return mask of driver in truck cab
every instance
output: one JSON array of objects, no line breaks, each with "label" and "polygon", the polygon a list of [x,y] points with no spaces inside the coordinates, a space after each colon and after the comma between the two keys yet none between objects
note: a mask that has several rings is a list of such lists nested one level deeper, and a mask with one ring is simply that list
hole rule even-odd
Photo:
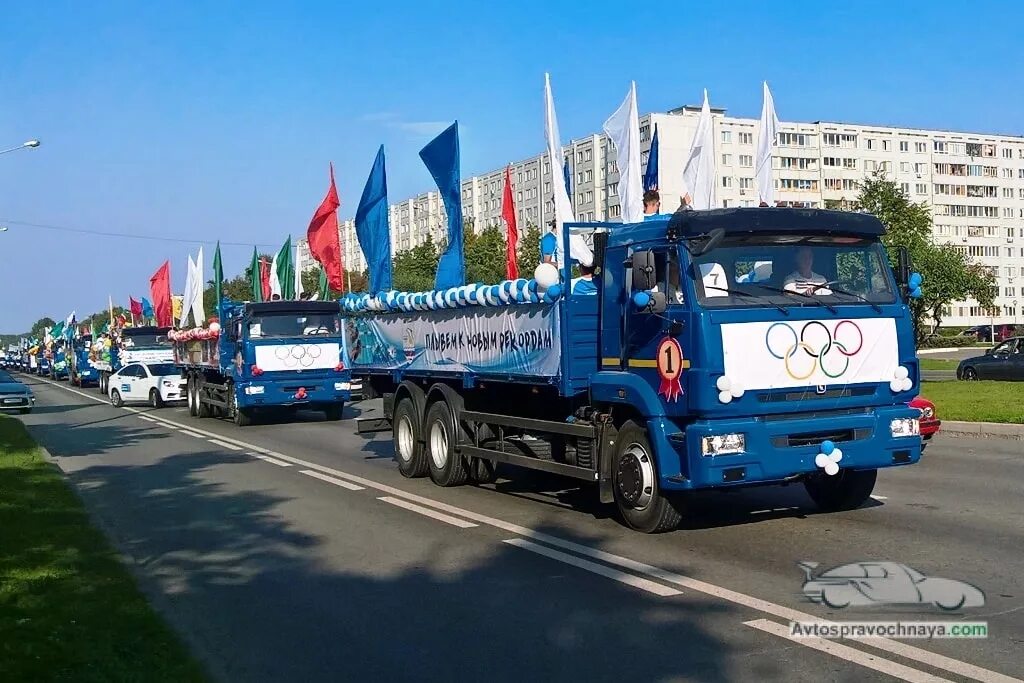
[{"label": "driver in truck cab", "polygon": [[813,250],[809,247],[802,247],[797,250],[795,258],[797,269],[785,277],[784,284],[784,289],[789,292],[805,295],[812,295],[816,294],[827,295],[831,294],[830,290],[822,285],[827,285],[827,278],[813,271],[813,261],[814,257]]}]

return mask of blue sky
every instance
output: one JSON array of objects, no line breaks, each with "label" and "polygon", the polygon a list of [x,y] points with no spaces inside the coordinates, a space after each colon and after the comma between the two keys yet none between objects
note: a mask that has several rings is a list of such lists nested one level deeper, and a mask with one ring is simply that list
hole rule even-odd
[{"label": "blue sky", "polygon": [[[1024,134],[1024,53],[1018,41],[1024,2],[955,3],[942,0],[928,2],[774,3],[735,1],[724,3],[586,3],[528,0],[513,3],[349,2],[97,2],[7,3],[0,35],[0,149],[36,136],[43,147],[0,156],[0,219],[136,234],[279,245],[287,233],[301,237],[326,188],[328,161],[335,163],[344,218],[352,215],[378,144],[387,145],[390,198],[396,200],[431,188],[431,180],[416,155],[420,147],[453,118],[460,121],[464,177],[537,153],[543,148],[542,87],[544,71],[551,71],[563,138],[588,134],[619,104],[630,79],[636,79],[642,113],[699,101],[701,88],[708,87],[713,104],[738,115],[758,115],[761,79],[770,82],[780,116],[786,120],[832,120]],[[185,256],[195,245],[86,236],[17,226],[0,235],[4,295],[0,299],[0,332],[20,332],[41,316],[99,310],[110,292],[119,303],[148,291],[148,276],[169,257],[177,290],[183,285]],[[246,266],[251,248],[225,248],[225,270],[231,276]]]}]

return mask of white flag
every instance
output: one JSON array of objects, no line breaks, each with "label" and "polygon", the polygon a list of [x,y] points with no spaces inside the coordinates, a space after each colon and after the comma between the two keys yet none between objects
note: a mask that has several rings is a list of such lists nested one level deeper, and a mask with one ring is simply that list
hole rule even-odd
[{"label": "white flag", "polygon": [[195,264],[191,256],[192,255],[188,255],[187,274],[185,287],[183,292],[181,314],[178,327],[184,329],[191,309],[191,293],[193,290],[193,283],[195,276]]},{"label": "white flag", "polygon": [[[545,73],[545,131],[547,142],[547,151],[551,172],[554,206],[555,233],[558,238],[556,243],[555,260],[560,267],[562,263],[563,224],[567,222],[575,222],[575,218],[565,185],[562,179],[563,158],[549,75]],[[593,262],[593,254],[580,235],[570,235],[570,257],[589,267]]]},{"label": "white flag", "polygon": [[277,271],[278,259],[275,253],[270,268],[270,274],[269,281],[271,292],[271,297],[272,299],[275,295],[281,299],[282,287]]},{"label": "white flag", "polygon": [[694,138],[688,155],[683,174],[684,193],[689,194],[692,207],[698,210],[715,208],[715,162],[713,125],[710,112],[707,90],[705,88],[703,103]]},{"label": "white flag", "polygon": [[294,261],[295,267],[293,268],[295,276],[295,284],[294,291],[296,300],[301,300],[303,295],[302,276],[302,271],[299,266],[298,251],[298,244],[296,244],[295,249],[296,252]]},{"label": "white flag", "polygon": [[193,285],[191,295],[191,308],[193,315],[195,326],[200,327],[206,319],[203,299],[204,284],[203,270],[203,252],[202,247],[200,247],[194,267]]},{"label": "white flag", "polygon": [[773,98],[766,82],[763,82],[763,105],[759,124],[755,166],[755,180],[760,202],[766,203],[771,207],[775,202],[775,190],[772,175],[772,151],[776,142],[779,125],[774,106]]},{"label": "white flag", "polygon": [[619,171],[619,193],[623,223],[643,222],[643,190],[640,155],[639,122],[635,82],[633,82],[626,98],[621,105],[603,125],[603,130],[615,147],[617,163]]}]

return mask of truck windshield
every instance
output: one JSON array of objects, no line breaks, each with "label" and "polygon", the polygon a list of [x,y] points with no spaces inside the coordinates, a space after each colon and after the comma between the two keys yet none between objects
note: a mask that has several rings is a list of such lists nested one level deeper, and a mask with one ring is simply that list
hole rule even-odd
[{"label": "truck windshield", "polygon": [[746,235],[727,238],[718,248],[693,259],[692,274],[700,303],[708,308],[757,306],[767,304],[778,306],[822,305],[827,306],[857,304],[874,306],[895,301],[895,289],[884,248],[873,240],[854,237],[787,235]]},{"label": "truck windshield", "polygon": [[121,339],[121,346],[125,348],[144,349],[165,347],[171,345],[165,334],[144,334],[130,335],[124,334]]},{"label": "truck windshield", "polygon": [[304,314],[290,313],[270,314],[252,317],[248,324],[248,333],[250,338],[270,338],[324,336],[336,335],[340,333],[340,316],[336,314],[326,314],[318,313]]}]

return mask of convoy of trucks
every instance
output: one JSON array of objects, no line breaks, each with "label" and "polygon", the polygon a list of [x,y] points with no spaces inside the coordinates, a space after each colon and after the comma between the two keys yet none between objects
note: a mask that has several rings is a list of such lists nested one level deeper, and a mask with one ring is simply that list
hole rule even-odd
[{"label": "convoy of trucks", "polygon": [[[520,280],[418,293],[391,292],[330,301],[219,302],[216,321],[194,330],[126,326],[109,353],[98,352],[89,336],[75,339],[67,350],[70,379],[79,386],[94,380],[105,393],[109,376],[127,363],[175,363],[186,380],[188,411],[193,417],[225,417],[244,427],[263,413],[312,409],[339,420],[355,381],[361,383],[364,398],[383,397],[382,416],[356,421],[359,433],[391,432],[395,459],[402,476],[431,478],[440,487],[495,480],[498,462],[593,482],[601,502],[615,504],[627,525],[644,533],[675,529],[684,514],[682,494],[693,490],[728,489],[768,484],[801,484],[821,510],[857,508],[871,495],[879,469],[917,463],[922,451],[918,410],[907,405],[920,385],[909,299],[919,283],[903,250],[895,273],[881,242],[883,224],[868,214],[811,209],[741,208],[679,212],[633,224],[593,223],[568,225],[561,253],[569,253],[569,231],[585,235],[593,245],[596,274],[587,294],[571,293],[572,263],[563,263],[554,281]],[[27,363],[41,368],[51,360],[30,354]]]}]

